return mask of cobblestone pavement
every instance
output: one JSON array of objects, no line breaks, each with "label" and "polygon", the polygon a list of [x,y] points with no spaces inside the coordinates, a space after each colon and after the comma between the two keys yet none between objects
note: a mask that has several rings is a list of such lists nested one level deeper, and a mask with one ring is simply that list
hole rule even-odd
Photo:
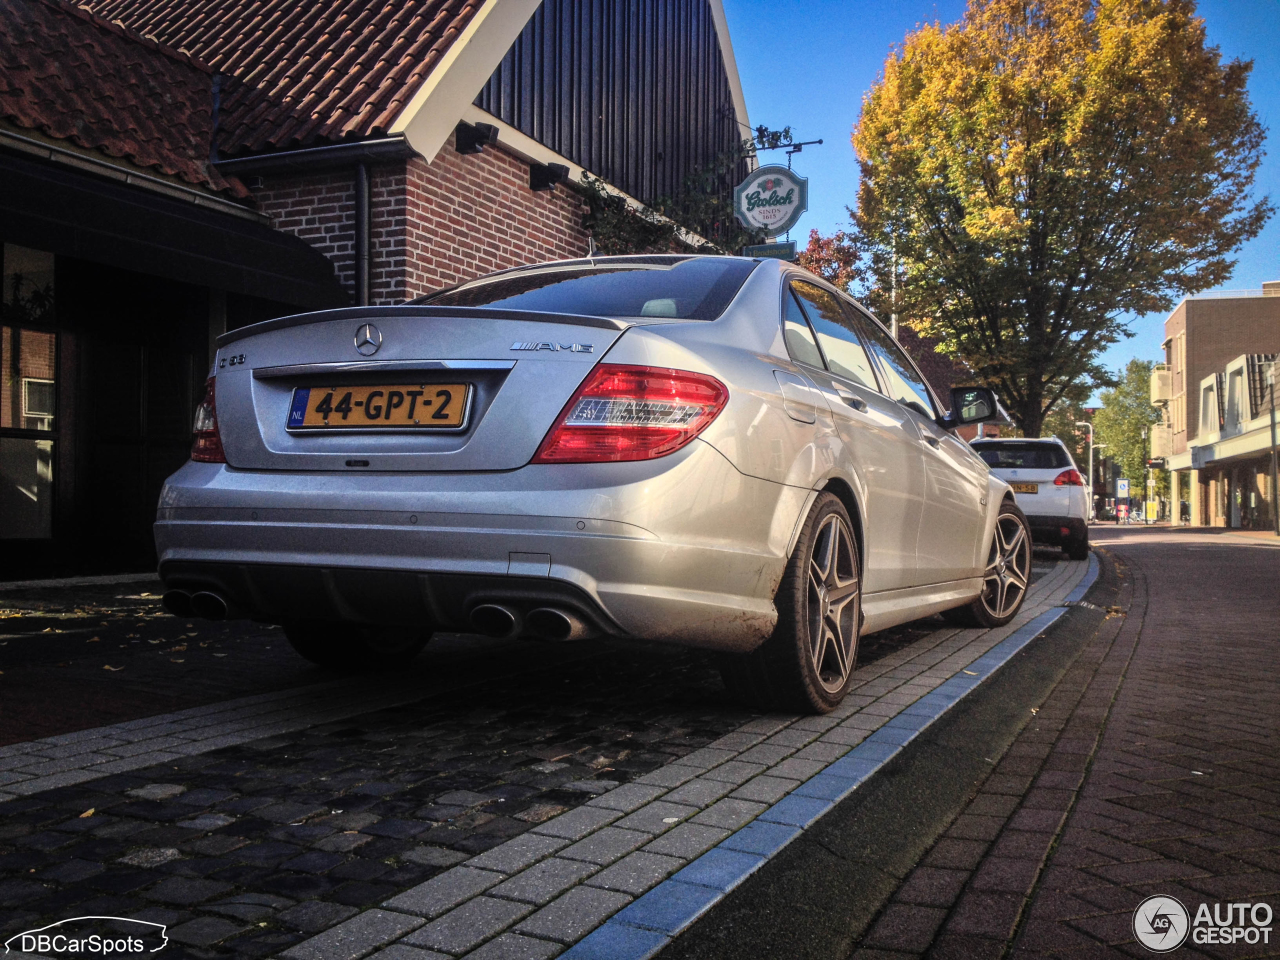
[{"label": "cobblestone pavement", "polygon": [[[1000,640],[1001,632],[961,631],[925,623],[867,638],[857,689],[838,717],[754,717],[726,700],[709,658],[695,652],[644,645],[480,644],[450,640],[393,683],[364,679],[356,692],[313,683],[166,716],[157,721],[131,721],[0,750],[0,792],[23,793],[0,804],[0,898],[3,935],[68,916],[106,913],[169,924],[173,956],[357,957],[408,935],[387,957],[476,956],[552,956],[669,874],[725,838]],[[1038,558],[1036,591],[1060,597],[1084,566]],[[162,673],[177,657],[153,658],[142,644],[117,645],[133,665]],[[171,754],[143,768],[100,776],[102,763],[129,765],[157,749]],[[74,785],[36,784],[38,778],[87,774],[95,779]],[[136,619],[134,633],[183,625]],[[235,736],[247,742],[219,747],[217,736]],[[250,642],[232,633],[209,644]],[[325,715],[342,707],[346,720]]]},{"label": "cobblestone pavement", "polygon": [[[1107,620],[950,828],[896,892],[853,954],[861,960],[930,958],[1152,956],[1134,937],[1134,910],[1146,897],[1176,896],[1195,919],[1201,903],[1225,916],[1226,904],[1266,902],[1280,913],[1280,559],[1280,548],[1261,541],[1172,530],[1094,528],[1093,542],[1112,554],[1120,568],[1120,593]],[[1276,933],[1227,946],[1195,942],[1196,929],[1178,955],[1248,957],[1280,955]]]}]

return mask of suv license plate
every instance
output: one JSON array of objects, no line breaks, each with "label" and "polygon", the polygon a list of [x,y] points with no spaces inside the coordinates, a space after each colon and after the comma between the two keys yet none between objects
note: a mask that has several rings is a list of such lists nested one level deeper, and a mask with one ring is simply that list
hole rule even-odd
[{"label": "suv license plate", "polygon": [[458,429],[464,425],[470,396],[470,384],[438,384],[378,385],[342,387],[298,387],[294,391],[286,426],[290,431],[338,429]]},{"label": "suv license plate", "polygon": [[1034,494],[1038,493],[1038,483],[1015,483],[1009,484],[1015,493]]}]

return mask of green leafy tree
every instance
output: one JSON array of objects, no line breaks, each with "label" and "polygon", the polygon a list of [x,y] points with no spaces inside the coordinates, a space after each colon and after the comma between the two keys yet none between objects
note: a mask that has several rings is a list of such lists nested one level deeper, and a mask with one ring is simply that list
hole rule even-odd
[{"label": "green leafy tree", "polygon": [[[1102,407],[1094,414],[1095,443],[1108,445],[1104,454],[1114,460],[1122,476],[1130,480],[1131,497],[1142,498],[1145,492],[1146,468],[1151,428],[1161,420],[1161,413],[1150,401],[1150,376],[1154,365],[1151,361],[1131,360],[1119,377],[1115,387],[1101,393]],[[1157,493],[1163,493],[1167,484],[1167,477],[1162,470],[1157,475]],[[1143,438],[1143,430],[1147,430],[1147,439]]]},{"label": "green leafy tree", "polygon": [[1178,297],[1223,283],[1234,268],[1233,251],[1260,231],[1273,209],[1267,200],[1252,201],[1251,192],[1265,137],[1246,90],[1251,62],[1225,61],[1207,41],[1193,0],[971,0],[962,21],[948,27],[932,23],[910,34],[886,62],[883,75],[866,96],[852,139],[862,169],[855,225],[882,300],[898,276],[899,297],[893,307],[902,319],[965,361],[981,382],[994,387],[1026,436],[1040,436],[1046,414],[1084,383],[1109,383],[1098,355],[1129,332],[1122,316],[1168,310]]}]

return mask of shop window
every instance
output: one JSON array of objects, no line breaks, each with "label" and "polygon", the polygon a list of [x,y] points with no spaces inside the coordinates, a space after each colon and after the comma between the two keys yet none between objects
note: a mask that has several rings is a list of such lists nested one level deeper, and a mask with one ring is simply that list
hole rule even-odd
[{"label": "shop window", "polygon": [[6,243],[3,247],[3,297],[0,306],[0,539],[46,539],[52,537],[57,408],[57,334],[40,326],[53,321],[54,298],[53,255]]}]

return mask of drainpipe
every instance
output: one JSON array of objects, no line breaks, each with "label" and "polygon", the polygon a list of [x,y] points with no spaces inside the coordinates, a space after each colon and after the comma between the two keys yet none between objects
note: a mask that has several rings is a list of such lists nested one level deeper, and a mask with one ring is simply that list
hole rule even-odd
[{"label": "drainpipe", "polygon": [[355,163],[355,298],[358,305],[368,305],[371,299],[370,280],[371,245],[370,236],[371,208],[369,182],[369,165],[406,159],[416,154],[402,136],[307,148],[218,160],[214,165],[223,175],[281,175],[304,176],[335,168],[351,169],[351,163]]},{"label": "drainpipe", "polygon": [[361,162],[356,165],[355,186],[355,236],[354,243],[355,265],[355,292],[357,305],[366,306],[370,304],[370,226],[371,220],[369,175],[367,163]]}]

